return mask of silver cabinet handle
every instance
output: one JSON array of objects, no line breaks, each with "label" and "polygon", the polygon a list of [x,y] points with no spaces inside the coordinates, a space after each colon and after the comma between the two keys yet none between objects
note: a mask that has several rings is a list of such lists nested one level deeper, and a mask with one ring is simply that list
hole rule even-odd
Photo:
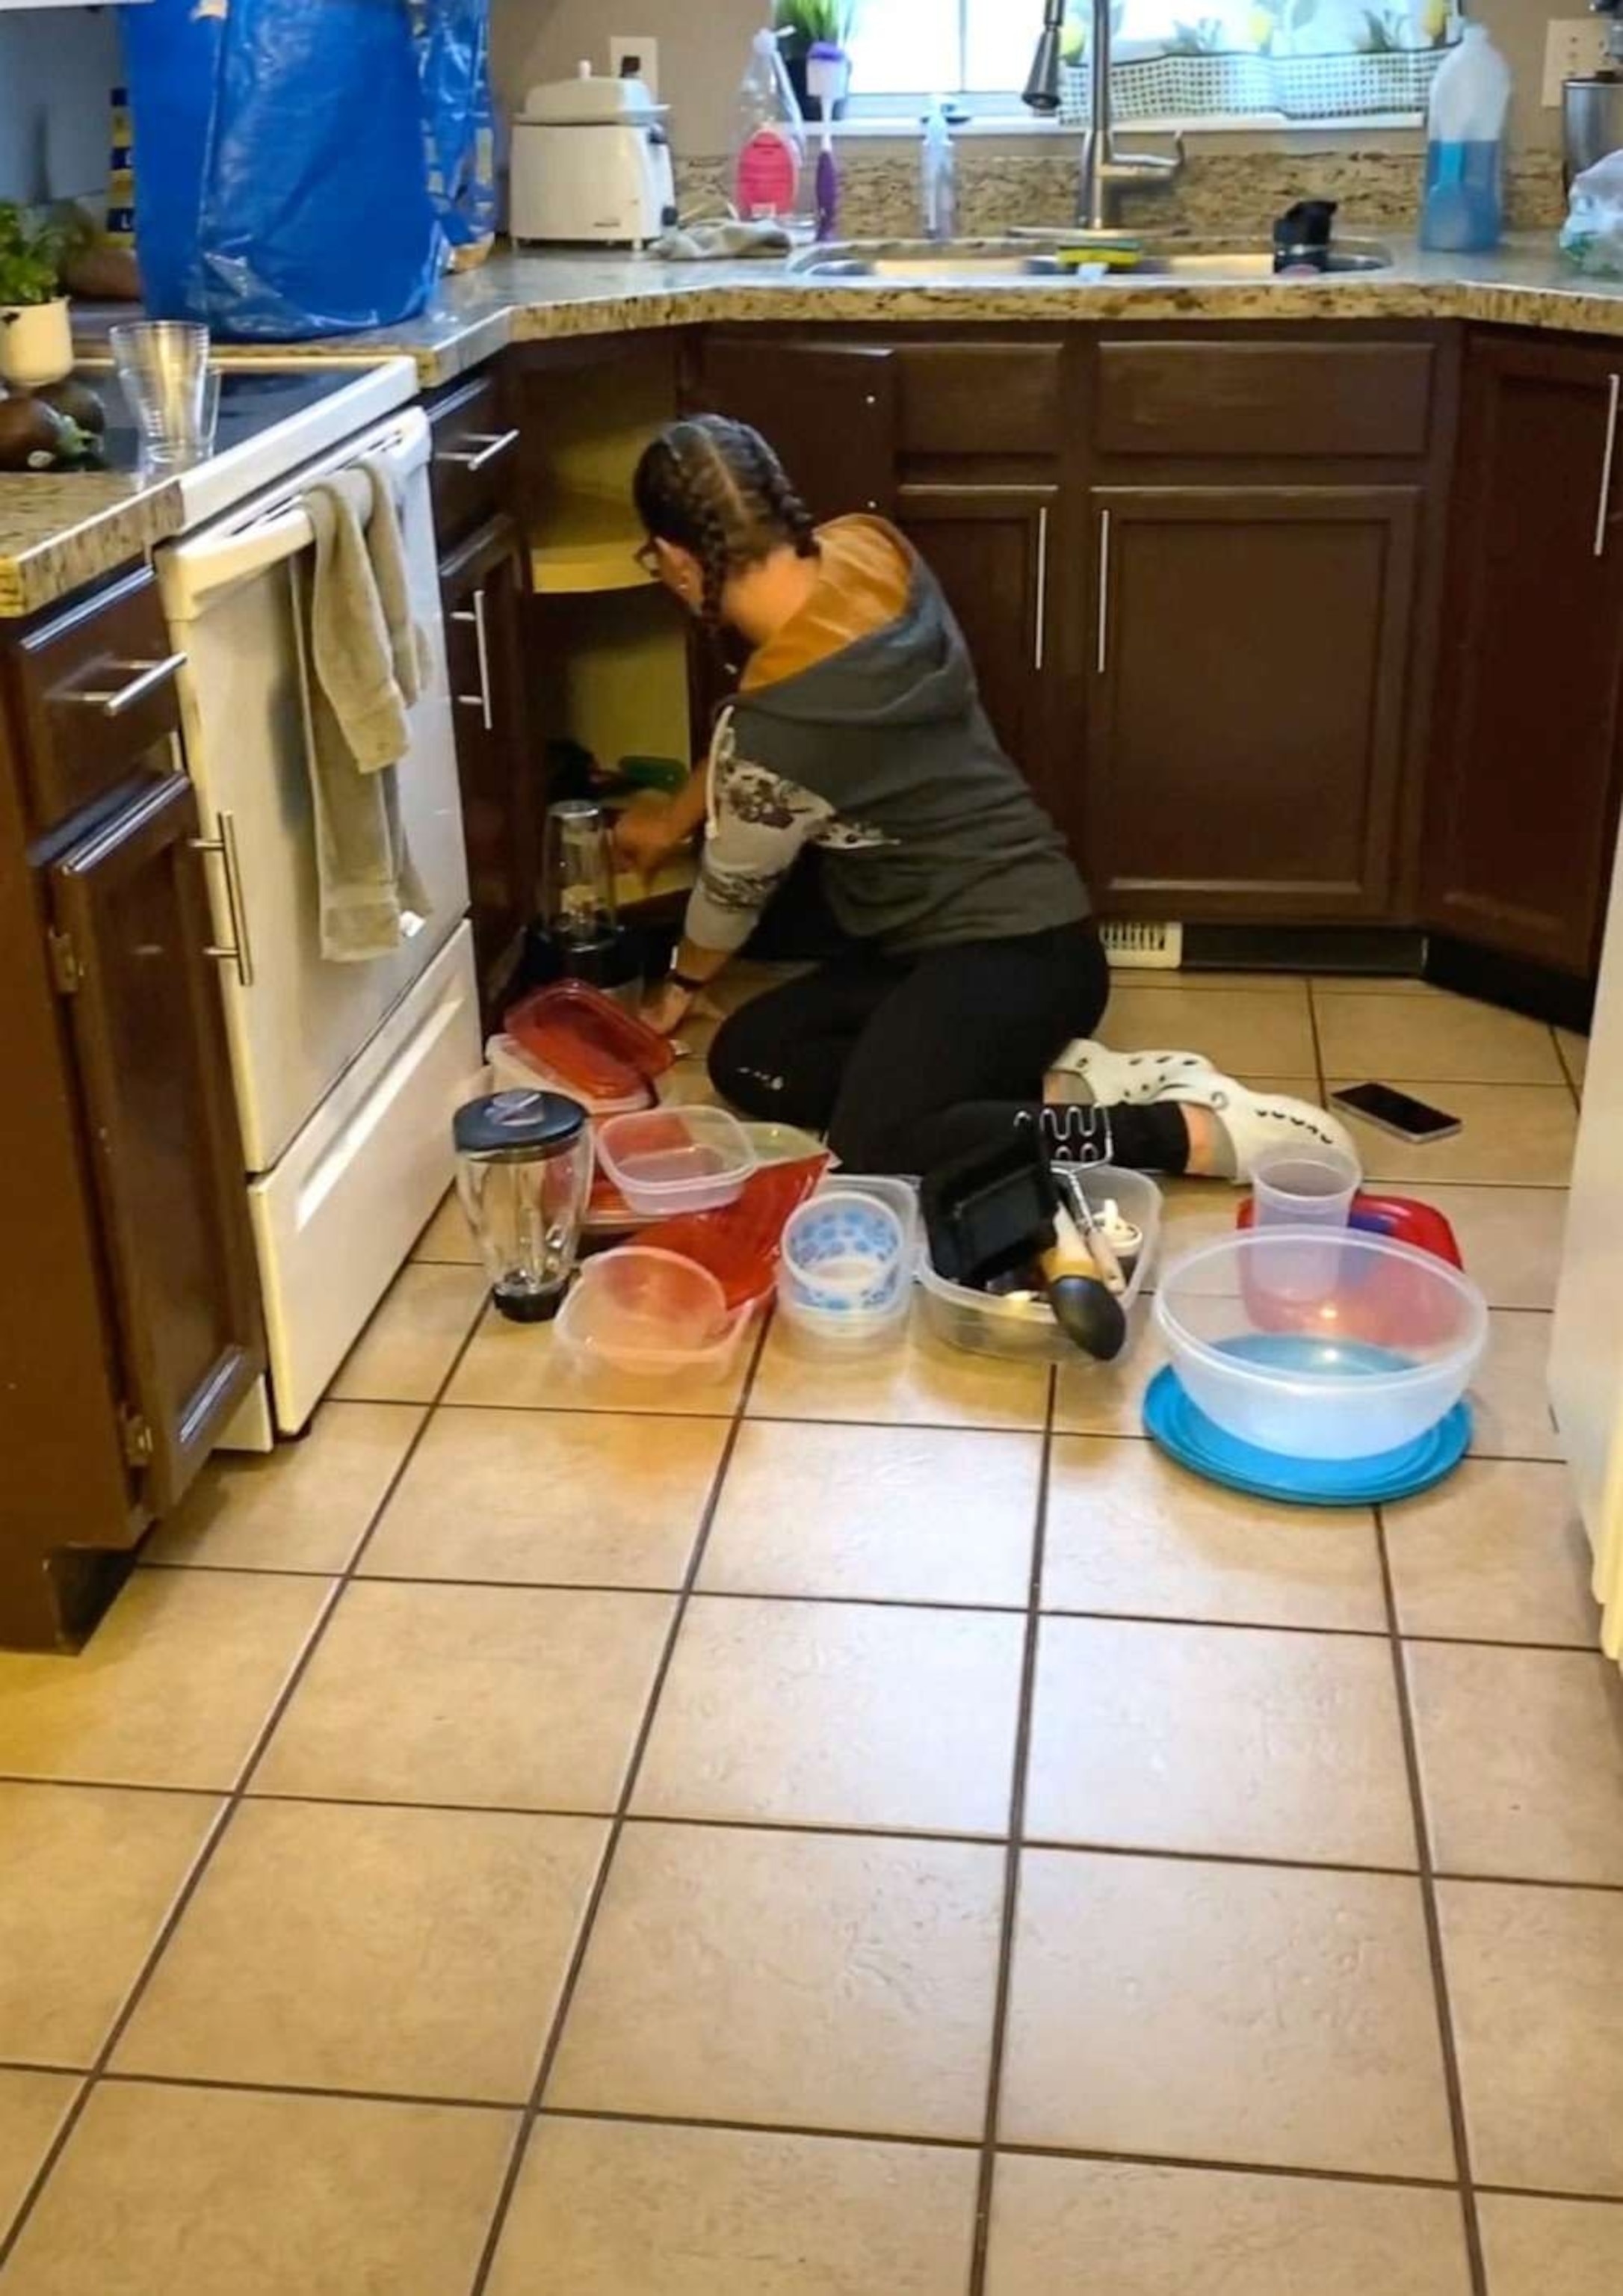
[{"label": "silver cabinet handle", "polygon": [[488,733],[495,729],[486,615],[486,593],[482,585],[472,592],[472,608],[454,611],[451,619],[461,624],[471,623],[475,630],[480,690],[477,694],[455,696],[458,706],[480,709],[484,729]]},{"label": "silver cabinet handle", "polygon": [[1099,540],[1096,671],[1100,676],[1105,674],[1109,660],[1111,542],[1111,512],[1107,508],[1100,512]]},{"label": "silver cabinet handle", "polygon": [[242,988],[252,988],[255,976],[249,937],[234,815],[222,809],[216,816],[217,834],[213,839],[199,837],[189,840],[192,849],[202,855],[217,857],[221,859],[233,943],[209,945],[203,953],[211,959],[234,964]]},{"label": "silver cabinet handle", "polygon": [[513,428],[498,434],[464,434],[467,448],[439,450],[432,457],[437,463],[463,465],[471,472],[477,472],[519,440],[520,430]]},{"label": "silver cabinet handle", "polygon": [[1049,537],[1049,509],[1045,504],[1038,507],[1036,549],[1035,619],[1033,652],[1033,671],[1041,672],[1045,667]]},{"label": "silver cabinet handle", "polygon": [[1609,378],[1609,399],[1603,463],[1598,497],[1593,549],[1595,559],[1603,557],[1606,545],[1606,535],[1617,437],[1620,394],[1623,390],[1623,377],[1614,372]]},{"label": "silver cabinet handle", "polygon": [[125,661],[113,664],[113,668],[133,673],[123,685],[114,688],[82,688],[70,691],[60,698],[82,705],[94,707],[107,718],[116,718],[147,696],[173,679],[188,657],[183,652],[177,652],[152,662]]}]

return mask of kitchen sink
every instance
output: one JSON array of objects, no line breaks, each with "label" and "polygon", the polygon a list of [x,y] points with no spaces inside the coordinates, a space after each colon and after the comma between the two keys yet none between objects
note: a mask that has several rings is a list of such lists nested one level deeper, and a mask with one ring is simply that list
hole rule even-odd
[{"label": "kitchen sink", "polygon": [[[1136,263],[1107,272],[1064,258],[1059,234],[1052,245],[1033,238],[978,239],[940,242],[889,241],[829,242],[792,256],[787,267],[794,275],[818,279],[869,279],[903,283],[966,283],[1036,281],[1096,283],[1100,278],[1230,283],[1270,282],[1275,278],[1273,245],[1258,240],[1144,240]],[[1365,274],[1390,267],[1392,254],[1375,242],[1348,241],[1332,250],[1332,275]]]}]

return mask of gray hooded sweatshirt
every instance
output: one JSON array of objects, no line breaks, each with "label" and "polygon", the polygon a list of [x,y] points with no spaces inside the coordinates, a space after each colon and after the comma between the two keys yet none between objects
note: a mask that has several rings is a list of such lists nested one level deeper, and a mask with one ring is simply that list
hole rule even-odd
[{"label": "gray hooded sweatshirt", "polygon": [[685,929],[698,946],[728,953],[742,947],[766,904],[807,843],[822,850],[825,896],[840,927],[891,955],[1024,935],[1076,922],[1089,913],[1086,893],[1059,834],[996,738],[981,705],[965,644],[933,574],[896,529],[879,518],[848,517],[819,529],[820,578],[807,605],[750,660],[738,700],[719,719],[709,758],[709,833]]}]

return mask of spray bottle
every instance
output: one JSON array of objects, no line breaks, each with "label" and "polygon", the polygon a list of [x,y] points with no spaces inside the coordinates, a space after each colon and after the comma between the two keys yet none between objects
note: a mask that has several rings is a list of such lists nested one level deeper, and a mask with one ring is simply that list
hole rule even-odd
[{"label": "spray bottle", "polygon": [[832,110],[843,92],[847,66],[845,52],[834,42],[817,41],[809,50],[807,63],[807,96],[818,109],[821,119],[821,139],[816,173],[816,237],[822,242],[834,238],[837,230],[839,201],[839,176],[832,129]]}]

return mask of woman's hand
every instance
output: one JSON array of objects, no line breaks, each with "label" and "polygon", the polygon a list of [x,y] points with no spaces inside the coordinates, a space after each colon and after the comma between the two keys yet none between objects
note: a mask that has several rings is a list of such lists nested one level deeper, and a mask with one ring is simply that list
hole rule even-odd
[{"label": "woman's hand", "polygon": [[694,993],[667,979],[659,984],[644,1000],[639,1015],[645,1024],[661,1037],[670,1037],[679,1029],[692,1009],[694,1000]]},{"label": "woman's hand", "polygon": [[683,842],[688,830],[677,816],[675,800],[644,799],[631,806],[619,816],[613,832],[614,849],[619,862],[646,878],[654,874]]}]

